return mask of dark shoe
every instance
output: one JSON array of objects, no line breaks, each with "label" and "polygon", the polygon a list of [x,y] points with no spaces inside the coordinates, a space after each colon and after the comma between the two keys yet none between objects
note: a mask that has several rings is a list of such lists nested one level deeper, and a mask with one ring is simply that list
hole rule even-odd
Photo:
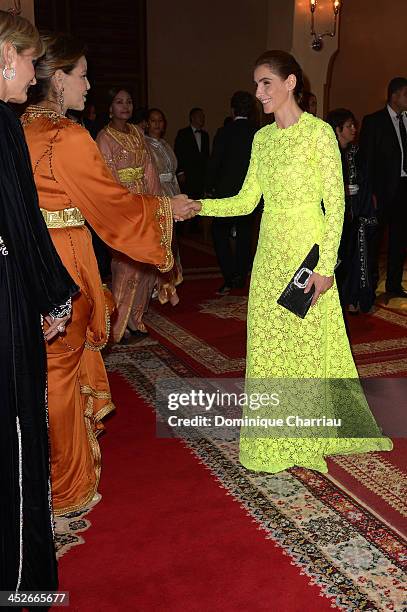
[{"label": "dark shoe", "polygon": [[396,288],[387,288],[386,286],[386,292],[391,294],[396,297],[405,298],[407,298],[407,293],[402,287]]},{"label": "dark shoe", "polygon": [[352,316],[360,315],[359,314],[359,308],[354,306],[355,305],[351,304],[349,305],[348,306],[347,313]]},{"label": "dark shoe", "polygon": [[240,289],[244,288],[246,284],[246,280],[244,278],[240,277],[235,277],[232,284],[233,288]]},{"label": "dark shoe", "polygon": [[148,331],[142,332],[144,331],[138,330],[133,330],[128,327],[127,328],[127,329],[131,336],[135,338],[144,338],[148,336],[149,335]]},{"label": "dark shoe", "polygon": [[231,285],[224,283],[216,292],[216,294],[220,295],[224,295],[228,294],[232,287]]}]

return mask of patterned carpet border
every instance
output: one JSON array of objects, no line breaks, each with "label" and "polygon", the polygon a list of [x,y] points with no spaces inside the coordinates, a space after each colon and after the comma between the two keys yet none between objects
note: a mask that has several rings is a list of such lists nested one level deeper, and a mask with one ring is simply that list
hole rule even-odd
[{"label": "patterned carpet border", "polygon": [[[311,581],[319,586],[322,594],[335,601],[333,606],[345,612],[391,610],[403,610],[407,607],[405,572],[407,557],[407,548],[402,538],[386,524],[324,476],[301,468],[294,468],[276,475],[249,472],[238,463],[236,445],[227,442],[219,443],[204,439],[183,442],[203,465],[217,478],[228,494],[234,498],[265,533],[266,537],[275,541]],[[107,369],[122,375],[137,392],[153,407],[155,394],[155,383],[162,378],[193,377],[195,373],[161,345],[150,340],[136,346],[116,347],[106,358]]]},{"label": "patterned carpet border", "polygon": [[[145,318],[146,323],[154,329],[158,334],[183,352],[214,375],[220,375],[232,372],[243,372],[245,368],[245,357],[230,357],[214,346],[209,344],[193,333],[162,314],[159,310],[151,309]],[[391,376],[407,373],[407,359],[402,349],[407,347],[407,338],[398,338],[391,340],[382,340],[356,344],[351,347],[357,360],[357,365],[360,376],[366,378],[381,376]],[[246,318],[247,306],[247,296],[225,296],[216,299],[204,300],[200,305],[200,312],[223,320],[234,319],[244,322]],[[372,316],[403,328],[407,328],[407,317],[381,307],[374,312]],[[370,359],[368,363],[361,362],[361,358],[368,355]],[[376,353],[377,359],[371,360]],[[395,350],[399,350],[399,354],[394,354]]]},{"label": "patterned carpet border", "polygon": [[372,453],[367,455],[341,456],[333,457],[332,460],[353,476],[366,487],[381,497],[402,516],[407,518],[407,485],[405,474],[393,465],[385,458],[381,457],[378,453]]},{"label": "patterned carpet border", "polygon": [[193,359],[206,368],[208,371],[218,375],[231,372],[242,372],[245,368],[245,357],[237,358],[233,358],[223,354],[220,350],[205,342],[200,338],[156,311],[151,309],[144,319],[147,325],[151,326],[160,336],[164,338],[187,354]]}]

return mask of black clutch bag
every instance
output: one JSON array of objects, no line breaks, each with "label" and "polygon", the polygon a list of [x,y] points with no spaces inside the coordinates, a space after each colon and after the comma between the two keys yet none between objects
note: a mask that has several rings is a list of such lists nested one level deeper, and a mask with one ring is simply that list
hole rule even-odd
[{"label": "black clutch bag", "polygon": [[308,294],[303,292],[311,275],[319,260],[319,245],[315,244],[310,251],[276,302],[299,317],[304,319],[309,309],[315,290],[314,285]]}]

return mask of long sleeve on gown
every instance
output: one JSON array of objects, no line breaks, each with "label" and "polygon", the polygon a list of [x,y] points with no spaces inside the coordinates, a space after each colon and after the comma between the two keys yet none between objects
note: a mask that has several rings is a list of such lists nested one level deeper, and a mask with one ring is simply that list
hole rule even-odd
[{"label": "long sleeve on gown", "polygon": [[[85,130],[80,128],[64,130],[54,140],[53,173],[56,181],[63,185],[73,204],[79,207],[83,215],[96,232],[109,246],[124,253],[135,260],[158,265],[159,269],[170,269],[169,262],[172,258],[171,251],[172,222],[171,211],[163,199],[147,195],[132,194],[114,180],[101,155],[97,146]],[[78,151],[78,155],[73,155],[72,151]]]},{"label": "long sleeve on gown", "polygon": [[202,209],[199,214],[203,216],[230,217],[251,214],[258,204],[262,193],[262,189],[259,180],[258,172],[260,151],[259,146],[259,142],[255,135],[253,142],[251,157],[249,166],[245,180],[238,194],[232,197],[217,199],[207,199],[201,200],[202,204]]},{"label": "long sleeve on gown", "polygon": [[135,260],[157,265],[160,270],[165,271],[171,268],[173,263],[171,250],[172,228],[172,214],[169,202],[164,198],[131,193],[115,181],[96,144],[85,129],[66,118],[55,114],[43,115],[33,107],[29,107],[23,118],[24,129],[29,147],[41,208],[52,211],[73,207],[78,207],[84,217],[107,245]]},{"label": "long sleeve on gown", "polygon": [[336,264],[339,245],[342,232],[345,206],[341,158],[336,138],[333,131],[329,125],[322,124],[318,136],[315,151],[315,165],[320,177],[321,192],[325,211],[322,236],[319,244],[320,252],[320,257],[315,271],[322,275],[329,276],[333,275],[334,269]]},{"label": "long sleeve on gown", "polygon": [[[336,261],[344,214],[344,194],[340,154],[333,131],[326,123],[304,112],[297,123],[285,129],[280,129],[274,124],[264,127],[255,135],[250,166],[242,189],[236,197],[203,201],[202,215],[226,216],[249,213],[256,204],[261,192],[264,196],[264,207],[257,250],[252,270],[248,310],[248,337],[246,371],[247,389],[256,391],[264,385],[269,394],[277,385],[285,387],[278,414],[284,421],[288,414],[318,419],[323,415],[338,418],[342,425],[329,429],[306,429],[287,427],[275,433],[242,429],[240,437],[240,461],[249,469],[277,472],[295,465],[327,472],[324,456],[392,449],[391,441],[383,436],[371,413],[359,381],[346,333],[336,286],[327,291],[303,320],[278,305],[278,298],[314,243],[320,244],[320,260],[316,270],[323,275],[332,275]],[[277,409],[265,410],[262,416],[277,417]],[[325,215],[320,204],[323,200]]]}]

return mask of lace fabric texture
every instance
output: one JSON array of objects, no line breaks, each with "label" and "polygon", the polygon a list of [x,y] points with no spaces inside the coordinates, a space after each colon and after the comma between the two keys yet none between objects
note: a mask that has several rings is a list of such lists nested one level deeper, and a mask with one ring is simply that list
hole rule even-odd
[{"label": "lace fabric texture", "polygon": [[[306,402],[311,417],[333,415],[346,423],[346,438],[338,427],[330,437],[320,437],[319,428],[308,430],[306,434],[290,437],[247,437],[242,429],[240,443],[240,459],[243,465],[254,470],[274,472],[296,465],[327,471],[324,455],[392,449],[392,442],[383,436],[372,415],[359,383],[344,324],[336,286],[323,295],[303,320],[278,305],[277,299],[314,243],[320,244],[320,259],[315,271],[326,276],[333,275],[342,230],[344,211],[344,193],[340,154],[334,133],[328,124],[304,112],[297,123],[285,129],[279,129],[275,123],[260,130],[255,136],[249,169],[241,191],[235,197],[218,200],[203,200],[202,215],[225,217],[252,213],[263,193],[264,207],[257,250],[252,271],[248,313],[248,336],[246,378],[268,380],[272,392],[275,379],[348,379],[352,383],[352,393],[343,393],[344,385],[330,396],[328,407],[326,395],[313,394],[313,402]],[[301,416],[302,400],[300,394],[295,400],[286,402],[288,414]],[[361,431],[369,432],[366,437],[361,437]],[[353,390],[355,380],[358,391]]]}]

